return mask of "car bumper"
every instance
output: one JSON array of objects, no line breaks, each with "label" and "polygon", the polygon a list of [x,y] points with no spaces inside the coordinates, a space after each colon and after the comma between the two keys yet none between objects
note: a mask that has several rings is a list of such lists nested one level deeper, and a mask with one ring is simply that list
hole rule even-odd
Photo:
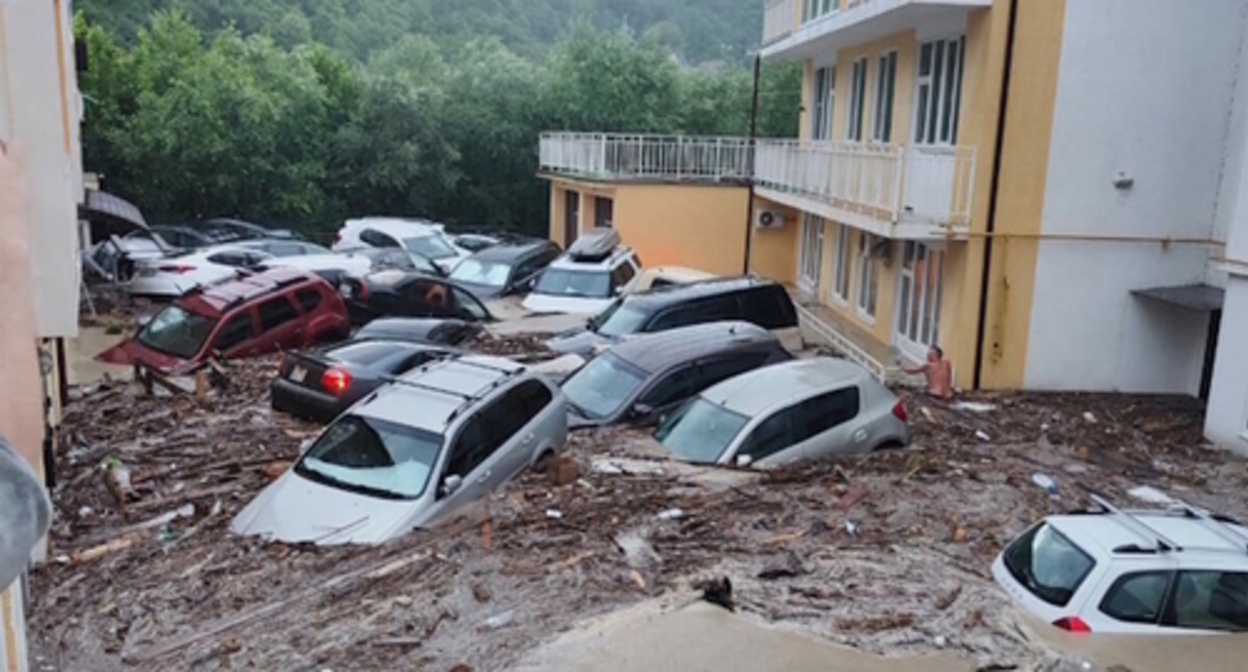
[{"label": "car bumper", "polygon": [[292,382],[284,378],[278,378],[271,384],[271,405],[274,410],[307,419],[326,423],[330,422],[353,404],[359,395],[350,395],[339,397],[318,392]]}]

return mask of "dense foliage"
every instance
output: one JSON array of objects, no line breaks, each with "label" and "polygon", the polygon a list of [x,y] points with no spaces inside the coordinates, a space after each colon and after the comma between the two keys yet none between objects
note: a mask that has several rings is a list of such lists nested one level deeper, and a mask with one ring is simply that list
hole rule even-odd
[{"label": "dense foliage", "polygon": [[[742,63],[717,70],[683,67],[665,42],[622,31],[603,32],[583,23],[546,48],[534,49],[527,31],[518,51],[508,43],[519,38],[500,28],[494,36],[464,34],[459,41],[400,31],[364,11],[351,22],[354,44],[327,45],[319,40],[338,33],[314,28],[334,9],[401,6],[414,13],[434,0],[306,0],[302,2],[227,0],[191,3],[199,14],[163,10],[145,17],[155,0],[120,1],[106,22],[101,9],[79,16],[77,28],[89,43],[89,67],[79,80],[88,104],[83,133],[85,166],[104,175],[107,188],[135,201],[153,221],[174,221],[228,214],[319,233],[334,228],[344,217],[368,214],[424,215],[454,224],[544,231],[548,201],[545,185],[536,178],[538,135],[544,130],[622,131],[743,135],[748,129],[752,77]],[[761,134],[794,135],[799,100],[796,70],[765,68]],[[297,39],[282,36],[282,25],[305,25],[299,18],[274,22],[269,12],[282,3],[309,11],[295,13],[315,29]],[[475,21],[466,7],[519,6],[533,0],[456,1],[458,20]],[[222,23],[214,7],[233,7],[227,27],[204,31],[204,25]],[[593,0],[549,0],[539,6],[589,6]],[[607,5],[657,6],[658,1],[602,2]],[[244,24],[245,8],[256,11],[255,25]]]}]

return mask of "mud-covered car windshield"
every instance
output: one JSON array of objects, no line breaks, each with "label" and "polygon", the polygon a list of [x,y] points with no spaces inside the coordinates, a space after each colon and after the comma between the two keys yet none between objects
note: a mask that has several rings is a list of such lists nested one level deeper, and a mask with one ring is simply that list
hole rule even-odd
[{"label": "mud-covered car windshield", "polygon": [[641,330],[649,316],[649,314],[638,311],[627,305],[623,299],[619,299],[595,318],[592,325],[592,330],[601,335],[613,338],[637,333]]},{"label": "mud-covered car windshield", "polygon": [[694,463],[717,463],[724,452],[749,421],[747,417],[736,413],[698,397],[683,406],[658,428],[653,437],[679,458]]},{"label": "mud-covered car windshield", "polygon": [[453,280],[464,283],[482,285],[490,287],[505,287],[511,272],[511,266],[504,263],[483,261],[469,258],[465,260],[456,266],[450,277]]},{"label": "mud-covered car windshield", "polygon": [[1065,607],[1096,564],[1090,556],[1059,532],[1047,524],[1042,524],[1035,527],[1014,542],[1004,553],[1004,562],[1011,575],[1030,592],[1051,605]]},{"label": "mud-covered car windshield", "polygon": [[534,293],[543,295],[594,298],[607,298],[610,294],[610,275],[606,270],[590,271],[578,271],[562,269],[548,268],[542,275],[534,289]]},{"label": "mud-covered car windshield", "polygon": [[417,499],[425,493],[442,444],[442,437],[434,433],[373,418],[347,415],[337,421],[319,437],[296,466],[297,474],[333,487],[390,499]]},{"label": "mud-covered car windshield", "polygon": [[198,354],[203,345],[211,334],[218,320],[214,318],[188,311],[176,305],[170,305],[155,316],[137,337],[139,343],[153,350],[185,359],[191,358]]},{"label": "mud-covered car windshield", "polygon": [[601,419],[614,415],[644,382],[645,374],[641,370],[608,353],[594,359],[563,382],[562,388],[573,411],[589,419]]}]

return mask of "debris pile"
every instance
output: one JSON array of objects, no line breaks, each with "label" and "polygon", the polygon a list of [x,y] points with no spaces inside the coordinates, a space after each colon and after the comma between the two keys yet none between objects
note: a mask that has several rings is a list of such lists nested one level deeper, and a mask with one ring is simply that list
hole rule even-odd
[{"label": "debris pile", "polygon": [[[235,538],[228,533],[229,518],[296,459],[300,443],[318,428],[271,412],[266,391],[277,362],[264,360],[231,365],[226,388],[201,396],[145,392],[133,383],[79,390],[66,412],[68,450],[58,457],[57,518],[49,563],[33,573],[32,648],[42,669],[225,669],[505,669],[530,647],[589,616],[641,600],[674,593],[707,599],[756,617],[793,623],[841,643],[891,655],[952,649],[987,665],[1028,665],[1052,654],[1011,625],[1009,606],[990,580],[988,565],[1006,542],[1046,512],[1083,505],[1081,485],[1120,496],[1144,486],[1235,516],[1245,516],[1246,463],[1200,447],[1199,412],[1183,400],[1079,395],[993,395],[971,400],[994,408],[958,408],[924,400],[910,400],[914,447],[864,458],[791,467],[760,474],[679,465],[662,459],[645,433],[617,428],[574,434],[562,459],[524,476],[449,523],[379,547],[322,548]],[[481,340],[472,347],[495,354],[544,356],[538,338]],[[1054,488],[1036,487],[1034,475],[1045,474]]]}]

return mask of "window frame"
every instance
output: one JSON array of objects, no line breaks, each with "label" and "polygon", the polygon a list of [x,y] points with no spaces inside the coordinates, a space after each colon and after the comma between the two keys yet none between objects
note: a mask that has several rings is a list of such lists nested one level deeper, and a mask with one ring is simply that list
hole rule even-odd
[{"label": "window frame", "polygon": [[[1104,593],[1098,603],[1096,608],[1099,613],[1117,622],[1138,625],[1159,625],[1167,613],[1172,593],[1176,585],[1177,572],[1172,569],[1154,569],[1137,571],[1124,573],[1118,576]],[[1167,583],[1156,606],[1156,612],[1151,621],[1123,617],[1122,615],[1113,613],[1107,609],[1111,596],[1115,596],[1127,583],[1141,578],[1158,576],[1165,575]]]},{"label": "window frame", "polygon": [[919,45],[913,99],[913,141],[915,145],[943,147],[957,145],[957,127],[959,123],[965,64],[965,35],[958,35],[924,41]]},{"label": "window frame", "polygon": [[[294,292],[295,302],[305,315],[314,313],[323,303],[325,299],[321,291],[312,286],[300,288]],[[310,301],[304,297],[310,297],[314,300]]]},{"label": "window frame", "polygon": [[939,343],[940,311],[943,305],[943,287],[945,264],[945,252],[936,246],[918,241],[907,240],[902,242],[901,267],[898,272],[895,330],[895,342],[912,356],[920,359],[926,355],[927,350]]},{"label": "window frame", "polygon": [[852,65],[850,95],[848,103],[848,111],[846,131],[846,140],[853,142],[862,142],[866,99],[866,84],[869,73],[869,59],[864,56],[855,60]]},{"label": "window frame", "polygon": [[835,241],[836,248],[829,262],[833,265],[832,270],[831,297],[845,307],[849,304],[852,281],[852,257],[851,230],[848,225],[836,223],[837,231]]},{"label": "window frame", "polygon": [[858,237],[857,281],[855,291],[855,311],[864,321],[873,324],[876,317],[876,311],[878,307],[878,292],[879,276],[878,267],[872,253],[877,237],[865,231],[860,231]]},{"label": "window frame", "polygon": [[891,143],[893,120],[893,110],[895,102],[896,74],[896,69],[898,54],[897,50],[891,50],[879,55],[877,62],[877,67],[874,108],[872,118],[871,140],[883,144]]},{"label": "window frame", "polygon": [[818,294],[821,281],[825,220],[812,214],[803,212],[801,219],[800,243],[798,259],[798,284],[801,289],[812,294]]},{"label": "window frame", "polygon": [[[1162,614],[1160,621],[1162,627],[1180,630],[1201,630],[1232,633],[1243,633],[1248,632],[1248,625],[1238,629],[1218,628],[1200,624],[1182,625],[1178,623],[1177,600],[1180,587],[1180,583],[1185,575],[1198,574],[1217,574],[1221,575],[1230,574],[1244,577],[1245,582],[1248,582],[1248,572],[1235,569],[1210,568],[1206,569],[1183,569],[1179,568],[1175,573]],[[1246,587],[1244,597],[1248,600],[1248,589]]]},{"label": "window frame", "polygon": [[[210,352],[219,352],[224,355],[243,347],[249,342],[257,338],[257,322],[249,307],[221,320],[209,343]],[[241,318],[245,318],[250,327],[250,333],[229,348],[219,348],[218,341],[233,322],[241,322]]]},{"label": "window frame", "polygon": [[826,141],[831,140],[835,106],[836,64],[830,64],[816,69],[812,86],[812,96],[811,139],[815,141]]}]

